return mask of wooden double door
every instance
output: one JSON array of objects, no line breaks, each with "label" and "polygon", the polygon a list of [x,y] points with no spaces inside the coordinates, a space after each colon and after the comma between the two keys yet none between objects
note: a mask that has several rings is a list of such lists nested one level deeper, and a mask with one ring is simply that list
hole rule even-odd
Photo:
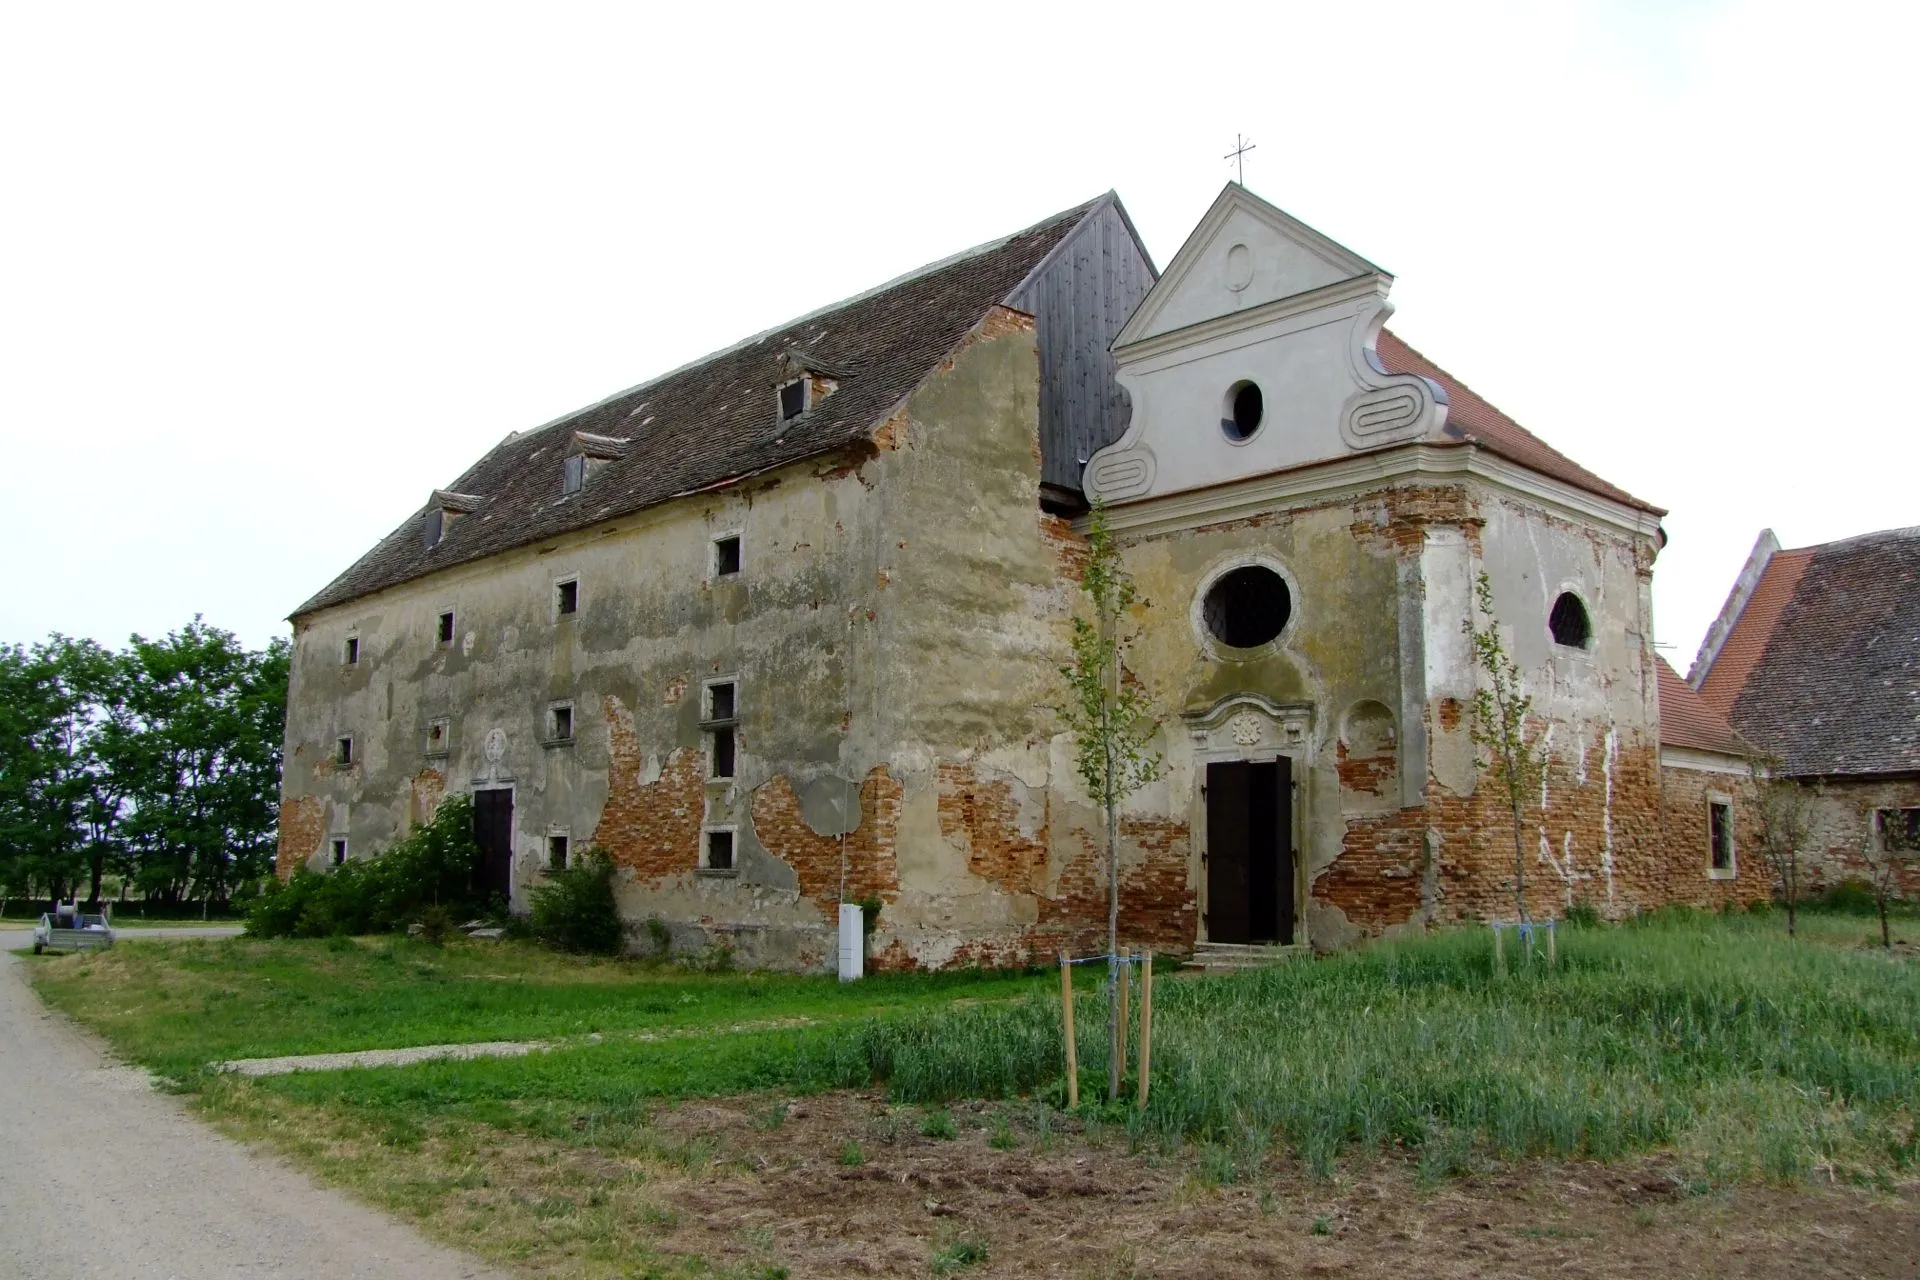
[{"label": "wooden double door", "polygon": [[1291,945],[1295,940],[1295,857],[1293,834],[1291,760],[1283,757],[1270,761],[1228,761],[1209,763],[1206,768],[1206,938],[1211,942]]},{"label": "wooden double door", "polygon": [[513,790],[509,787],[477,789],[473,793],[473,830],[479,853],[474,869],[474,888],[481,894],[497,894],[503,898],[511,898],[513,843]]}]

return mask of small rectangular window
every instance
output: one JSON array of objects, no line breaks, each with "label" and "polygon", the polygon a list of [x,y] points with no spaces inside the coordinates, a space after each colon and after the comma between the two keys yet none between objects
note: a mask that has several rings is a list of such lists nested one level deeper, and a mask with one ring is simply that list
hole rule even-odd
[{"label": "small rectangular window", "polygon": [[358,636],[348,636],[345,642],[343,656],[343,663],[348,666],[357,665],[359,658],[359,650],[360,642]]},{"label": "small rectangular window", "polygon": [[706,834],[706,868],[713,870],[731,870],[734,866],[734,833],[730,830],[709,830]]},{"label": "small rectangular window", "polygon": [[448,754],[450,749],[450,720],[443,717],[429,721],[425,738],[424,749],[425,754],[431,756],[439,756]]},{"label": "small rectangular window", "polygon": [[720,728],[712,732],[710,777],[716,779],[729,779],[735,776],[735,731],[731,728]]},{"label": "small rectangular window", "polygon": [[736,684],[731,681],[713,683],[708,686],[708,721],[733,721],[737,716],[736,698]]},{"label": "small rectangular window", "polygon": [[453,610],[448,610],[439,614],[437,626],[437,642],[442,645],[450,645],[454,639],[455,617]]},{"label": "small rectangular window", "polygon": [[807,388],[805,379],[794,379],[781,386],[779,393],[780,417],[783,422],[796,418],[802,414],[806,407],[806,396]]},{"label": "small rectangular window", "polygon": [[583,486],[586,473],[586,459],[584,455],[574,454],[564,459],[563,493],[572,494],[580,491]]},{"label": "small rectangular window", "polygon": [[547,839],[548,853],[548,867],[552,870],[563,870],[568,866],[569,846],[569,836],[565,834],[550,834]]},{"label": "small rectangular window", "polygon": [[344,736],[337,739],[335,760],[338,765],[349,766],[354,762],[354,748],[353,739],[349,736]]},{"label": "small rectangular window", "polygon": [[715,540],[714,545],[714,575],[720,577],[738,574],[741,570],[741,538],[737,535],[728,535]]},{"label": "small rectangular window", "polygon": [[1734,843],[1733,812],[1731,802],[1712,799],[1709,804],[1710,868],[1716,872],[1732,872],[1734,868]]},{"label": "small rectangular window", "polygon": [[556,609],[559,616],[566,616],[576,613],[578,606],[578,580],[567,580],[556,584]]},{"label": "small rectangular window", "polygon": [[574,737],[573,707],[568,704],[552,707],[549,711],[549,739],[553,741],[569,741]]},{"label": "small rectangular window", "polygon": [[342,866],[348,857],[348,840],[342,836],[331,839],[331,849],[330,854],[332,866]]},{"label": "small rectangular window", "polygon": [[1908,808],[1889,808],[1877,810],[1875,816],[1880,848],[1886,852],[1909,853],[1920,852],[1920,807]]}]

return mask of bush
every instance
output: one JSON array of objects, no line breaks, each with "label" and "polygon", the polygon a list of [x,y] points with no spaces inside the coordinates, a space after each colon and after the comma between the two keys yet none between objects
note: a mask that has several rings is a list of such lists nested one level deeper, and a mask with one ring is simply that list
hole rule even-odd
[{"label": "bush", "polygon": [[421,913],[418,923],[419,937],[430,945],[441,946],[457,934],[458,924],[453,915],[443,904],[432,904]]},{"label": "bush", "polygon": [[625,950],[626,932],[613,889],[614,864],[604,851],[591,848],[584,858],[562,870],[549,873],[543,883],[532,890],[532,934],[542,942],[558,950],[594,954],[617,954]]},{"label": "bush", "polygon": [[255,937],[314,937],[399,931],[436,905],[454,916],[488,910],[488,905],[474,889],[474,871],[480,853],[472,835],[471,801],[463,795],[443,800],[432,821],[417,827],[374,858],[350,861],[323,874],[301,868],[287,882],[270,885],[247,912],[247,933]]},{"label": "bush", "polygon": [[1824,893],[1809,896],[1803,900],[1802,907],[1860,916],[1877,916],[1877,901],[1873,887],[1869,882],[1858,879],[1849,879],[1827,889]]}]

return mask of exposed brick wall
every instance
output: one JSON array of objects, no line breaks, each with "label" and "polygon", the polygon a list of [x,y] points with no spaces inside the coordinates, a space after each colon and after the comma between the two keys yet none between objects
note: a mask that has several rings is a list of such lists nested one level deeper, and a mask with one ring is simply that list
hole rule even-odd
[{"label": "exposed brick wall", "polygon": [[[1920,776],[1866,781],[1832,778],[1819,781],[1809,808],[1811,854],[1805,860],[1811,889],[1830,887],[1847,880],[1872,880],[1873,869],[1865,853],[1874,837],[1872,823],[1874,809],[1920,807]],[[1899,896],[1920,899],[1920,855],[1910,855],[1896,863],[1895,876]]]},{"label": "exposed brick wall", "polygon": [[[841,897],[842,838],[817,834],[804,822],[797,795],[785,775],[761,785],[753,794],[751,809],[754,832],[763,849],[794,867],[802,897],[819,904],[830,920]],[[860,823],[844,840],[847,900],[877,898],[890,903],[898,897],[899,883],[895,850],[903,788],[883,764],[869,771],[860,788]]]},{"label": "exposed brick wall", "polygon": [[[1760,849],[1755,785],[1751,778],[1670,765],[1661,768],[1663,845],[1676,880],[1674,901],[1714,908],[1764,901],[1772,895],[1773,875]],[[1706,872],[1710,856],[1708,796],[1723,795],[1733,802],[1736,875],[1731,879],[1708,879]]]},{"label": "exposed brick wall", "polygon": [[410,782],[409,820],[411,824],[419,824],[431,821],[446,793],[446,775],[439,769],[428,767],[419,771]]},{"label": "exposed brick wall", "polygon": [[629,869],[640,883],[649,884],[698,868],[705,801],[706,759],[699,748],[678,748],[666,759],[657,782],[641,782],[645,761],[636,735],[631,711],[616,697],[603,698],[603,710],[609,733],[608,796],[590,841],[606,851],[617,865]]},{"label": "exposed brick wall", "polygon": [[966,850],[969,871],[996,884],[1005,892],[1023,894],[1039,892],[1044,884],[1047,860],[1048,819],[1044,809],[1039,823],[1032,830],[1022,825],[1011,781],[1000,778],[981,778],[972,764],[944,764],[938,768],[937,810],[942,835]]},{"label": "exposed brick wall", "polygon": [[319,849],[325,834],[325,819],[322,805],[317,797],[309,795],[282,798],[279,812],[276,875],[284,881]]}]

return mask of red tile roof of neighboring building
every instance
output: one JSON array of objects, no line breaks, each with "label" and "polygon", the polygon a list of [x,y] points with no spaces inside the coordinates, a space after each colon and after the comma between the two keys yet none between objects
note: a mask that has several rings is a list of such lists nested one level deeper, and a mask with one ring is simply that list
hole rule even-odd
[{"label": "red tile roof of neighboring building", "polygon": [[1661,745],[1730,755],[1751,756],[1754,751],[1734,730],[1727,720],[1706,702],[1663,657],[1656,655],[1657,683]]},{"label": "red tile roof of neighboring building", "polygon": [[1767,562],[1765,570],[1708,669],[1699,691],[1706,704],[1723,717],[1730,715],[1752,671],[1757,666],[1814,553],[1814,548],[1776,552]]},{"label": "red tile roof of neighboring building", "polygon": [[1375,350],[1389,372],[1418,374],[1439,383],[1448,396],[1447,427],[1464,435],[1460,443],[1473,443],[1523,466],[1576,487],[1655,514],[1666,514],[1663,510],[1611,484],[1552,448],[1390,331],[1380,331]]}]

